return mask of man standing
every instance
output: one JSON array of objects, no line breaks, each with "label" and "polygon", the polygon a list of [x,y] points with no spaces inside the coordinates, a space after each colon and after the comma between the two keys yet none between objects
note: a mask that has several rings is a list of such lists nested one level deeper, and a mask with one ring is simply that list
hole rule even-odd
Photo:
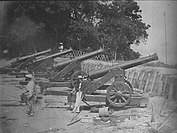
[{"label": "man standing", "polygon": [[63,43],[61,42],[60,41],[59,46],[58,48],[61,53],[63,50]]},{"label": "man standing", "polygon": [[3,51],[3,54],[6,59],[8,55],[8,50],[7,49]]},{"label": "man standing", "polygon": [[33,106],[35,102],[36,98],[36,89],[34,81],[34,76],[29,74],[25,76],[28,77],[30,80],[26,86],[26,92],[25,92],[27,99],[26,103],[28,107],[28,111],[27,112],[29,116],[33,116],[34,115],[34,111]]},{"label": "man standing", "polygon": [[82,84],[83,80],[84,82],[84,77],[80,75],[78,77],[78,82],[77,80],[78,84],[77,88],[74,89],[78,89],[76,91],[76,100],[74,108],[72,112],[74,112],[79,113],[80,111],[80,105],[83,98],[82,91],[81,92]]}]

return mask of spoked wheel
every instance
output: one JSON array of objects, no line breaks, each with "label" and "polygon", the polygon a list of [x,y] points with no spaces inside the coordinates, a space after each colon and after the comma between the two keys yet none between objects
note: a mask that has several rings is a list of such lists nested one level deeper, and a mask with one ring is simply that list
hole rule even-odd
[{"label": "spoked wheel", "polygon": [[120,81],[119,82],[115,82],[108,87],[107,90],[107,97],[106,95],[108,103],[109,104],[114,107],[124,107],[126,105],[130,102],[132,90],[131,89],[127,83]]},{"label": "spoked wheel", "polygon": [[77,71],[73,73],[71,77],[71,83],[72,85],[76,90],[79,86],[79,81],[78,83],[79,77],[84,78],[88,76],[88,74],[84,71]]}]

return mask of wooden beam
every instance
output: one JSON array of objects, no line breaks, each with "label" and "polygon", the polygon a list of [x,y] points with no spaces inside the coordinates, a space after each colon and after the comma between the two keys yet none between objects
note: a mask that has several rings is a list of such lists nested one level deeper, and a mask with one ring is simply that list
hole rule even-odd
[{"label": "wooden beam", "polygon": [[134,79],[133,79],[136,72],[133,70],[130,81],[131,85],[132,84]]},{"label": "wooden beam", "polygon": [[[139,94],[137,96],[136,94],[132,96],[129,104],[127,105],[132,106],[139,106],[143,107],[147,106],[148,102],[148,97],[145,97]],[[71,94],[73,95],[71,96],[70,90],[61,90],[63,91],[58,90],[54,89],[56,90],[48,90],[46,91],[46,95],[55,95],[64,96],[68,96],[68,101],[73,102],[75,102],[76,96],[75,94]],[[85,98],[86,101],[91,102],[106,102],[106,95],[92,95],[86,94],[84,98]]]},{"label": "wooden beam", "polygon": [[144,71],[143,70],[142,80],[141,78],[139,89],[142,90],[143,90],[143,84],[145,80],[146,74],[148,74]]},{"label": "wooden beam", "polygon": [[[42,81],[35,81],[35,84],[42,85],[46,85],[50,87],[67,87],[72,88],[71,82],[56,82]],[[28,81],[20,81],[19,84],[22,85],[27,85],[28,83]]]},{"label": "wooden beam", "polygon": [[167,83],[169,86],[169,91],[167,95],[168,95],[168,99],[171,100],[175,97],[173,97],[174,91],[174,87],[176,83],[177,85],[176,80],[176,79],[172,77],[168,77],[167,79]]},{"label": "wooden beam", "polygon": [[147,77],[147,81],[145,87],[144,92],[147,92],[149,81],[150,83],[150,79],[151,73],[148,73]]},{"label": "wooden beam", "polygon": [[154,75],[152,84],[150,92],[152,93],[154,89],[157,76],[158,72],[157,70]]}]

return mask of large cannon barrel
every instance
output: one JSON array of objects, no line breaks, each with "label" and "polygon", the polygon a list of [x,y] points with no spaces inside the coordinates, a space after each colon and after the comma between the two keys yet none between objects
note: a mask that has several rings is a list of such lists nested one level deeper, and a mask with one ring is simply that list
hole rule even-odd
[{"label": "large cannon barrel", "polygon": [[33,61],[34,63],[38,62],[43,61],[50,58],[55,58],[62,55],[72,52],[72,49],[67,49],[69,50],[64,50],[64,51],[53,54],[39,59]]},{"label": "large cannon barrel", "polygon": [[64,67],[68,65],[73,62],[82,61],[88,59],[101,53],[103,53],[104,50],[103,49],[99,49],[99,50],[94,51],[83,55],[73,59],[65,61],[62,62],[54,65],[53,67],[57,69],[63,68]]},{"label": "large cannon barrel", "polygon": [[16,60],[20,61],[20,62],[32,57],[34,57],[44,54],[51,52],[51,49],[46,49],[48,50],[43,51],[33,54],[21,57],[20,57]]},{"label": "large cannon barrel", "polygon": [[155,54],[141,58],[130,61],[124,62],[126,63],[110,66],[112,67],[102,69],[89,72],[88,75],[90,79],[95,79],[99,78],[103,76],[111,70],[115,69],[120,68],[125,70],[136,66],[141,65],[148,62],[156,60],[158,60],[158,56],[155,52]]}]

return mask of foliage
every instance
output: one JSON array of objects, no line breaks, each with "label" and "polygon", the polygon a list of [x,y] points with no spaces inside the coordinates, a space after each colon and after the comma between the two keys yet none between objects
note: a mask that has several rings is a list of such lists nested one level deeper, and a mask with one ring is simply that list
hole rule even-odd
[{"label": "foliage", "polygon": [[126,60],[131,59],[138,58],[140,54],[133,51],[130,47],[131,44],[137,44],[137,46],[141,42],[146,40],[148,36],[147,31],[150,26],[142,22],[141,11],[137,3],[132,0],[119,0],[117,1],[103,0],[101,1],[18,1],[14,2],[9,6],[7,14],[7,18],[10,26],[10,24],[23,13],[27,16],[31,18],[35,23],[39,25],[54,38],[55,38],[58,43],[60,41],[64,42],[66,48],[71,46],[71,47],[76,49],[83,48],[91,47],[92,49],[96,49],[100,47],[103,47],[109,51],[110,57],[112,54],[114,59],[122,59]]},{"label": "foliage", "polygon": [[27,39],[27,37],[32,36],[36,36],[34,35],[41,31],[41,27],[37,25],[26,17],[27,16],[23,16],[19,18],[15,20],[16,21],[12,24],[14,25],[11,25],[10,29],[11,29],[9,33],[9,36],[12,36],[9,38],[14,38],[14,42],[18,42],[17,43],[19,42]]},{"label": "foliage", "polygon": [[[100,18],[101,21],[98,23],[99,27],[99,29],[101,32],[102,38],[108,43],[104,44],[111,49],[112,49],[116,54],[117,52],[120,59],[124,58],[123,59],[127,58],[126,56],[132,57],[130,55],[133,54],[131,50],[130,49],[130,45],[133,44],[139,44],[141,40],[142,41],[146,41],[144,40],[147,39],[148,35],[146,31],[149,27],[149,25],[146,26],[145,23],[142,23],[141,15],[138,14],[138,12],[141,12],[137,3],[130,0],[125,2],[115,1],[110,4],[104,4],[101,9],[100,11],[102,15]],[[123,54],[128,50],[130,54]]]}]

